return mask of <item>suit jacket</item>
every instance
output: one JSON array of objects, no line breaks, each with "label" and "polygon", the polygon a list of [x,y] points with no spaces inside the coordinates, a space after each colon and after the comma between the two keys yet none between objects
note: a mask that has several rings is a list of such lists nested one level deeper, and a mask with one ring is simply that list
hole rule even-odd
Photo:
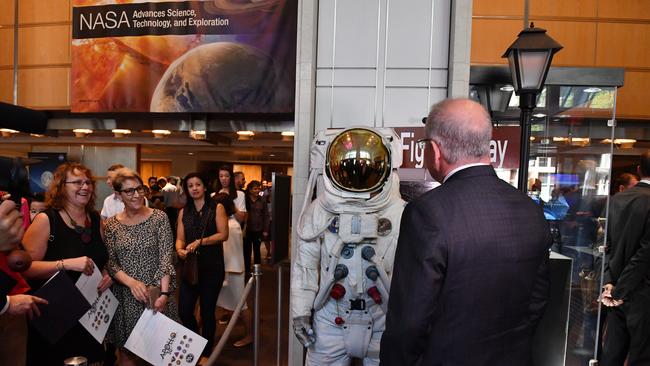
[{"label": "suit jacket", "polygon": [[381,365],[479,365],[520,366],[530,364],[530,345],[534,328],[542,314],[548,295],[548,249],[552,242],[550,231],[541,209],[534,201],[497,177],[491,166],[475,166],[456,172],[442,185],[408,204],[402,217],[384,335],[381,342]]},{"label": "suit jacket", "polygon": [[608,219],[608,261],[606,262],[604,282],[614,284],[615,288],[612,294],[613,298],[628,300],[633,291],[643,285],[650,286],[650,185],[643,183],[639,183],[634,187],[616,194],[611,198]]}]

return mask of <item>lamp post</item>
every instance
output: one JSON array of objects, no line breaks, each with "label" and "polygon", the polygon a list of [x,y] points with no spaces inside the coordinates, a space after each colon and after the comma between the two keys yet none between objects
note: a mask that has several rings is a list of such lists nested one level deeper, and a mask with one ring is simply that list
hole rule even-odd
[{"label": "lamp post", "polygon": [[515,94],[520,97],[519,106],[521,110],[520,119],[521,133],[518,187],[522,192],[527,193],[528,168],[529,164],[528,160],[530,139],[530,120],[536,104],[536,98],[542,89],[552,61],[553,55],[564,47],[547,35],[545,29],[535,28],[532,22],[530,26],[519,33],[518,37],[506,51],[502,57],[508,58]]}]

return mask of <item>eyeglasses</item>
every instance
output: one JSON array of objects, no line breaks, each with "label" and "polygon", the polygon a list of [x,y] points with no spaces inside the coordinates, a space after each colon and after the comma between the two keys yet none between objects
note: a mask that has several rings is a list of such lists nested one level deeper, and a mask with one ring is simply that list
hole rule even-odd
[{"label": "eyeglasses", "polygon": [[421,149],[425,149],[426,145],[431,141],[433,141],[433,139],[429,138],[424,138],[416,141],[417,146]]},{"label": "eyeglasses", "polygon": [[83,185],[91,186],[93,185],[93,181],[91,180],[76,180],[72,181],[65,181],[66,184],[72,184],[76,187],[80,188],[84,186]]},{"label": "eyeglasses", "polygon": [[130,188],[121,190],[119,191],[125,194],[129,197],[132,197],[136,191],[137,191],[139,195],[143,195],[145,191],[145,190],[144,186],[140,185],[140,186],[134,188]]}]

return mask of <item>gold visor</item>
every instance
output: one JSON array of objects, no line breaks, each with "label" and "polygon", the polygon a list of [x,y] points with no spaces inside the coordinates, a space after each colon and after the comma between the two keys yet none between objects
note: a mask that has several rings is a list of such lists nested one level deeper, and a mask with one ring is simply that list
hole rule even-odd
[{"label": "gold visor", "polygon": [[384,144],[380,135],[368,129],[357,128],[347,130],[336,137],[329,146],[327,154],[326,173],[337,188],[353,192],[373,192],[381,187],[391,172],[391,163],[389,150]]}]

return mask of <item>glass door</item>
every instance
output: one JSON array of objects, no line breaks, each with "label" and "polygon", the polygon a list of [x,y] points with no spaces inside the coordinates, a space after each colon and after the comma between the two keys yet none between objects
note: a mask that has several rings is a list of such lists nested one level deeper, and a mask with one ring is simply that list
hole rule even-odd
[{"label": "glass door", "polygon": [[551,250],[572,260],[567,338],[565,365],[588,365],[590,359],[596,359],[600,348],[603,315],[599,300],[602,286],[607,209],[610,195],[611,169],[612,164],[616,91],[615,87],[554,86],[547,86],[539,109],[534,116],[529,163],[529,195],[541,205],[552,230],[554,242]]}]

